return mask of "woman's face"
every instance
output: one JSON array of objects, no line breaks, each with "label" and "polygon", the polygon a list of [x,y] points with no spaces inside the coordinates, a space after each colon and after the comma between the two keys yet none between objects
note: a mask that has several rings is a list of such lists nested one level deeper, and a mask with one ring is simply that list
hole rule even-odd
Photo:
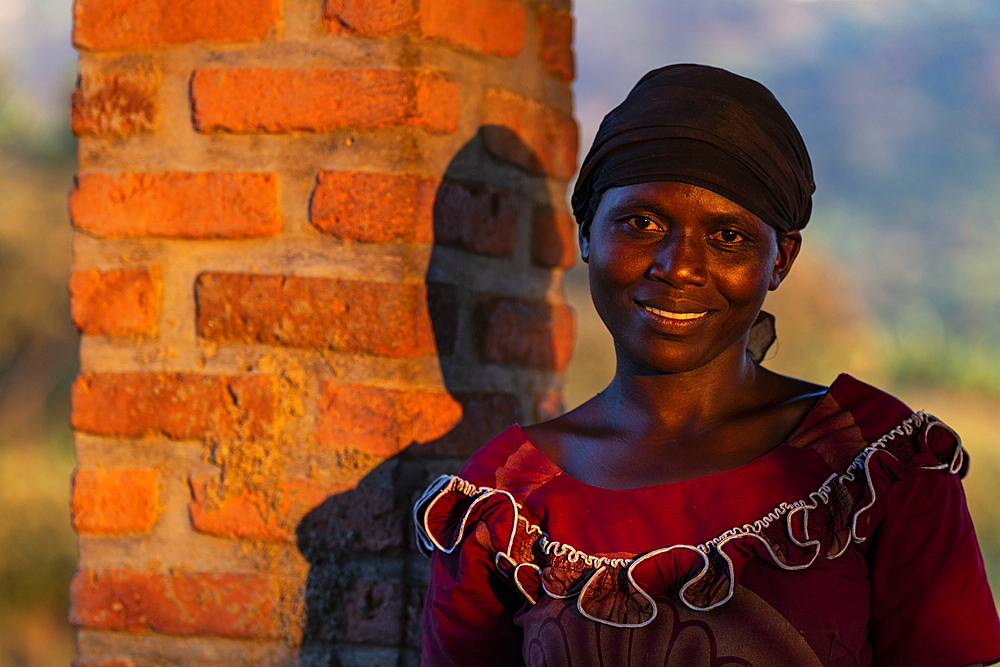
[{"label": "woman's face", "polygon": [[589,266],[591,292],[597,311],[615,339],[619,352],[644,367],[663,372],[682,372],[701,368],[723,355],[744,355],[749,331],[759,312],[768,290],[776,288],[791,266],[800,245],[799,232],[792,232],[779,244],[775,230],[745,208],[709,190],[678,182],[650,182],[605,190],[589,227],[581,236],[582,256]]}]

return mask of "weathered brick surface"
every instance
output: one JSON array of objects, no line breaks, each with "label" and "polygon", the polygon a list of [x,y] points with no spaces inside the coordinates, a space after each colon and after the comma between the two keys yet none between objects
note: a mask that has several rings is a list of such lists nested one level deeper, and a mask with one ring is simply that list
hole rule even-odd
[{"label": "weathered brick surface", "polygon": [[496,298],[488,301],[483,305],[481,322],[483,327],[482,346],[483,357],[488,363],[509,364],[538,369],[563,371],[568,363],[572,350],[574,323],[572,310],[566,305],[552,305],[508,298]]},{"label": "weathered brick surface", "polygon": [[347,641],[361,643],[387,645],[398,645],[403,639],[404,588],[400,583],[394,582],[359,580],[351,592],[347,605],[347,623],[345,637]]},{"label": "weathered brick surface", "polygon": [[458,89],[440,73],[426,71],[395,69],[298,69],[230,68],[226,69],[202,69],[195,72],[191,86],[194,122],[198,131],[263,132],[324,131],[345,127],[375,129],[411,125],[442,134],[454,132],[458,125]]},{"label": "weathered brick surface", "polygon": [[274,586],[264,575],[198,572],[176,572],[171,574],[136,570],[83,568],[74,574],[70,591],[71,602],[70,621],[73,625],[97,629],[130,631],[151,630],[173,634],[212,635],[231,637],[268,637],[277,635],[278,623]]},{"label": "weathered brick surface", "polygon": [[447,43],[482,53],[511,57],[519,54],[524,46],[527,20],[525,8],[518,0],[420,0],[419,11],[420,30],[423,37],[429,39],[439,39]]},{"label": "weathered brick surface", "polygon": [[577,229],[573,218],[568,214],[548,206],[535,208],[532,226],[532,260],[534,264],[546,268],[569,268],[575,263],[577,247],[575,241]]},{"label": "weathered brick surface", "polygon": [[330,31],[336,34],[342,34],[364,36],[382,36],[401,31],[410,31],[414,28],[416,16],[416,0],[325,0],[323,13],[324,21]]},{"label": "weathered brick surface", "polygon": [[109,661],[97,660],[77,659],[71,662],[71,667],[134,667],[134,663],[130,660],[115,660]]},{"label": "weathered brick surface", "polygon": [[394,489],[375,483],[365,477],[355,488],[332,495],[305,516],[296,529],[296,537],[304,555],[311,561],[327,561],[336,553],[399,553],[408,539],[412,516],[411,498],[400,499]]},{"label": "weathered brick surface", "polygon": [[478,392],[460,392],[453,396],[462,406],[462,420],[443,435],[435,439],[411,445],[406,452],[412,456],[439,456],[468,457],[480,447],[512,424],[521,422],[524,416],[520,399],[515,394]]},{"label": "weathered brick surface", "polygon": [[199,276],[196,285],[198,334],[206,339],[234,343],[257,343],[303,347],[320,347],[343,351],[402,357],[435,354],[434,335],[428,313],[426,288],[422,285],[394,284],[307,277],[271,275],[206,273]]},{"label": "weathered brick surface", "polygon": [[435,197],[440,179],[410,175],[344,171],[321,171],[311,202],[311,222],[320,230],[336,237],[370,243],[382,243],[395,240],[404,240],[419,243],[430,243],[434,241],[433,218]]},{"label": "weathered brick surface", "polygon": [[539,8],[537,27],[539,40],[539,58],[543,67],[558,78],[568,82],[575,78],[575,61],[572,47],[573,35],[573,17],[568,11],[556,10],[547,6],[543,6]]},{"label": "weathered brick surface", "polygon": [[310,479],[295,478],[281,481],[273,497],[247,490],[239,494],[219,500],[211,497],[209,489],[215,478],[207,476],[199,476],[191,480],[192,499],[189,506],[192,525],[198,531],[223,537],[285,541],[292,541],[295,536],[295,529],[302,517],[332,494],[343,491],[344,487],[332,487]]},{"label": "weathered brick surface", "polygon": [[78,532],[107,534],[143,531],[152,527],[156,520],[158,512],[158,490],[157,471],[153,469],[96,469],[79,469],[74,473],[71,500],[71,511],[73,526]]},{"label": "weathered brick surface", "polygon": [[83,373],[76,379],[72,391],[72,423],[76,430],[99,435],[136,437],[160,435],[175,439],[192,439],[215,435],[229,437],[265,437],[271,434],[275,418],[275,382],[272,377],[259,375],[216,376],[190,373]]},{"label": "weathered brick surface", "polygon": [[281,19],[281,0],[245,0],[237,4],[224,0],[75,0],[73,43],[81,49],[107,50],[164,45],[202,40],[221,41],[245,41],[262,39],[275,30]]},{"label": "weathered brick surface", "polygon": [[567,180],[575,173],[578,142],[577,126],[574,120],[539,102],[525,98],[503,89],[489,89],[483,101],[482,120],[484,141],[492,153],[532,172],[549,174]]},{"label": "weathered brick surface", "polygon": [[72,222],[76,228],[99,237],[129,237],[144,236],[186,238],[242,238],[277,234],[280,230],[277,200],[277,176],[269,173],[179,172],[157,173],[85,173],[78,176],[70,195],[70,210]]},{"label": "weathered brick surface", "polygon": [[340,449],[355,449],[385,456],[391,456],[413,442],[427,442],[439,438],[450,430],[462,417],[462,407],[447,391],[433,390],[398,390],[356,383],[339,383],[325,380],[321,385],[316,428],[316,441],[323,446]]},{"label": "weathered brick surface", "polygon": [[516,249],[519,217],[528,206],[524,199],[509,191],[481,182],[446,179],[440,185],[434,207],[434,243],[458,247],[476,253],[492,256],[511,257]]},{"label": "weathered brick surface", "polygon": [[111,336],[133,334],[147,334],[155,332],[160,309],[162,282],[158,269],[115,269],[103,272],[93,269],[71,271],[69,282],[72,316],[75,327],[84,334]]},{"label": "weathered brick surface", "polygon": [[157,70],[118,72],[103,75],[87,74],[82,75],[72,96],[72,108],[71,125],[73,132],[78,136],[122,137],[144,131],[155,130],[159,124],[160,105],[158,99],[161,77]]}]

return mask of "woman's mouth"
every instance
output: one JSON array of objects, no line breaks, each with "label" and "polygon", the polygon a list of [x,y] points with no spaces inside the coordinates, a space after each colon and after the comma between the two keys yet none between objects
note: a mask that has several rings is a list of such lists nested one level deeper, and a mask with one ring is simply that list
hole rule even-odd
[{"label": "woman's mouth", "polygon": [[709,311],[693,312],[675,312],[658,309],[644,304],[640,304],[642,308],[654,314],[667,319],[679,321],[695,320],[704,317]]}]

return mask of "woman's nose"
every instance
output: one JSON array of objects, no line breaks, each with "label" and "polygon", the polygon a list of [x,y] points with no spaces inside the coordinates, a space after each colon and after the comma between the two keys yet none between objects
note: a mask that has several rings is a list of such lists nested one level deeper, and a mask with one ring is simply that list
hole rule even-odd
[{"label": "woman's nose", "polygon": [[650,279],[666,282],[675,288],[680,289],[687,285],[703,285],[707,279],[706,260],[703,244],[699,240],[688,234],[671,234],[660,243],[647,273]]}]

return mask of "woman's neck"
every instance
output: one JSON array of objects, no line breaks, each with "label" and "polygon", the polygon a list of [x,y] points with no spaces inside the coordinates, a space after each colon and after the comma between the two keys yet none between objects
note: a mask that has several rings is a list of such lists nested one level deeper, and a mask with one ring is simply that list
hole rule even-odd
[{"label": "woman's neck", "polygon": [[652,429],[662,434],[673,433],[678,435],[709,429],[739,414],[757,407],[768,398],[763,390],[769,373],[758,366],[744,352],[721,355],[706,366],[686,372],[667,373],[651,371],[619,353],[616,373],[611,383],[599,397],[608,409],[605,414],[620,416],[621,427],[628,431],[638,426],[641,430]]}]

